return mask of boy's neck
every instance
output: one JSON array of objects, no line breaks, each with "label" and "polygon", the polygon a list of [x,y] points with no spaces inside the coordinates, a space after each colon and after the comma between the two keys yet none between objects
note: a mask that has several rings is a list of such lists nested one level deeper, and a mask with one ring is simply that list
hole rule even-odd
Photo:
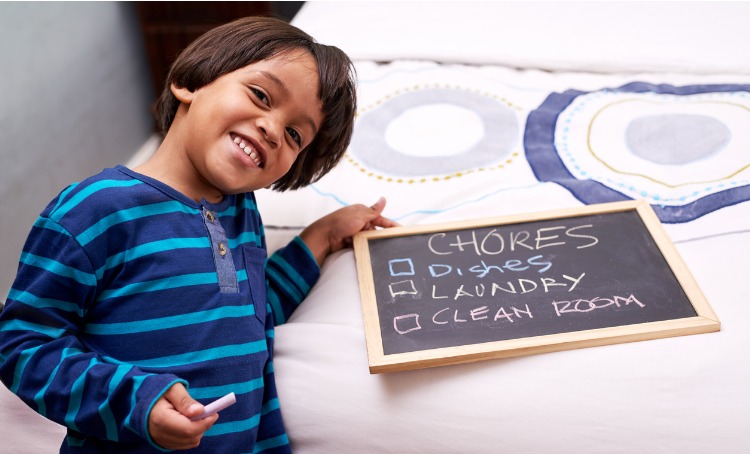
[{"label": "boy's neck", "polygon": [[172,188],[198,203],[202,203],[203,199],[210,203],[215,204],[220,202],[225,198],[223,194],[213,191],[202,191],[198,189],[204,186],[199,180],[199,178],[193,178],[197,181],[190,181],[189,172],[181,172],[180,169],[190,165],[178,156],[171,156],[163,142],[153,155],[146,161],[133,169],[136,172],[154,179]]}]

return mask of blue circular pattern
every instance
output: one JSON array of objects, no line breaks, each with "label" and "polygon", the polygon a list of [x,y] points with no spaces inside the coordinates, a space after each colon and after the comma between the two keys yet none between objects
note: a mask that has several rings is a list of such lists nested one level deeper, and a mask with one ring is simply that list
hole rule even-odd
[{"label": "blue circular pattern", "polygon": [[[646,160],[659,164],[672,165],[679,165],[706,159],[720,152],[731,141],[731,132],[725,124],[714,118],[706,115],[684,114],[672,114],[670,115],[648,115],[635,118],[627,127],[625,140],[630,151],[635,155]],[[673,150],[680,150],[676,154]]]},{"label": "blue circular pattern", "polygon": [[[554,182],[564,187],[583,203],[590,204],[627,200],[632,198],[623,193],[626,185],[630,194],[638,190],[624,182],[604,181],[585,178],[590,175],[577,171],[579,178],[572,174],[559,155],[569,151],[557,149],[555,145],[555,133],[568,134],[570,124],[558,124],[558,116],[579,97],[590,93],[576,90],[569,90],[562,93],[553,93],[536,109],[528,115],[524,137],[524,147],[527,159],[537,179],[543,182]],[[727,181],[695,191],[693,196],[698,198],[688,203],[683,196],[684,204],[659,204],[658,197],[652,197],[657,203],[651,203],[661,222],[670,223],[689,222],[713,211],[745,201],[750,200],[750,185],[740,185],[732,181]],[[689,95],[714,93],[750,92],[750,85],[698,85],[677,87],[669,85],[655,85],[639,82],[635,82],[612,90],[623,92],[638,93],[650,93],[674,95]],[[713,149],[717,149],[725,144],[713,145]],[[649,195],[644,192],[641,196],[645,197]],[[705,149],[697,153],[706,153]]]}]

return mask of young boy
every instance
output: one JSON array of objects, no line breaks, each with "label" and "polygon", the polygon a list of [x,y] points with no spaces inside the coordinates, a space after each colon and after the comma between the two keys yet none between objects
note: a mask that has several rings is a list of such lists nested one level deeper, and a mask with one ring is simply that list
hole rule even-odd
[{"label": "young boy", "polygon": [[[314,222],[287,246],[267,259],[262,226],[252,191],[270,186],[278,190],[295,189],[316,181],[338,163],[351,137],[355,107],[351,62],[340,50],[315,43],[308,35],[284,22],[267,18],[247,18],[216,28],[189,46],[175,61],[157,107],[164,140],[151,159],[133,170],[119,166],[68,187],[45,209],[33,227],[22,254],[18,274],[0,318],[0,377],[6,386],[37,412],[69,428],[61,453],[147,453],[196,448],[193,452],[218,453],[288,452],[290,448],[279,410],[272,363],[274,326],[284,322],[315,283],[325,256],[346,246],[352,235],[362,230],[396,225],[381,215],[385,202],[346,207]],[[200,418],[205,404],[233,391],[237,402],[215,415]]]}]

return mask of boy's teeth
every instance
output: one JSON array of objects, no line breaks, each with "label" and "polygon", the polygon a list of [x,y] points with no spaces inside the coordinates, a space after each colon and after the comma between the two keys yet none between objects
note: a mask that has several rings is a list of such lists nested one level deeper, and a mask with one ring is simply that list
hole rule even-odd
[{"label": "boy's teeth", "polygon": [[245,153],[252,158],[256,165],[260,166],[260,160],[259,156],[255,150],[251,146],[246,144],[241,138],[235,136],[234,143],[238,145],[243,151]]}]

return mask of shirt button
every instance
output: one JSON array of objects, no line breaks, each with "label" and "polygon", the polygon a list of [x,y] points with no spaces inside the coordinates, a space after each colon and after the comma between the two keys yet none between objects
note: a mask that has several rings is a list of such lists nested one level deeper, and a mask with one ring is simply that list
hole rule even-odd
[{"label": "shirt button", "polygon": [[219,253],[222,257],[226,255],[227,251],[227,249],[225,245],[221,243],[218,244],[218,249]]},{"label": "shirt button", "polygon": [[206,211],[206,218],[207,218],[209,222],[213,222],[215,218],[211,211]]}]

